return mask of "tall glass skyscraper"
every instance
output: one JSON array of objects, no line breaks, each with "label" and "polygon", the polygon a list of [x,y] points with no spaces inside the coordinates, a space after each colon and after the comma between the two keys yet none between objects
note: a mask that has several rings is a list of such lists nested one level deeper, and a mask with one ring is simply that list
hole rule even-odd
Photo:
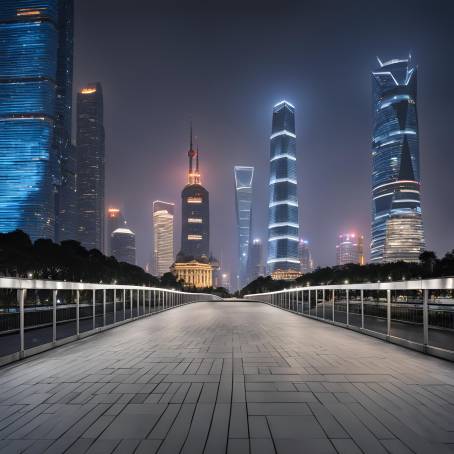
[{"label": "tall glass skyscraper", "polygon": [[254,167],[240,166],[234,166],[235,188],[236,215],[237,221],[239,249],[239,279],[241,288],[248,283],[248,270],[247,268],[249,252],[251,232],[252,208],[252,187]]},{"label": "tall glass skyscraper", "polygon": [[373,203],[372,222],[371,262],[409,261],[414,262],[419,260],[419,256],[425,247],[420,200],[420,175],[417,107],[417,70],[409,59],[395,59],[383,62],[378,58],[379,66],[372,74],[374,113],[374,124],[372,140],[372,157],[373,161],[372,188]]},{"label": "tall glass skyscraper", "polygon": [[76,148],[71,144],[72,130],[72,97],[73,75],[73,47],[74,11],[73,0],[59,0],[58,19],[59,43],[57,56],[58,60],[56,82],[56,113],[55,136],[57,159],[57,163],[59,167],[59,174],[57,178],[57,185],[55,205],[56,211],[55,240],[59,241],[71,239],[75,239],[77,235],[77,207],[76,184]]},{"label": "tall glass skyscraper", "polygon": [[112,249],[111,254],[120,262],[125,262],[134,265],[136,264],[136,248],[135,233],[125,226],[116,229],[112,232],[111,237],[111,245]]},{"label": "tall glass skyscraper", "polygon": [[82,88],[77,95],[77,186],[78,208],[78,238],[82,245],[88,249],[96,248],[103,252],[104,244],[104,224],[105,212],[104,203],[105,181],[105,145],[103,119],[103,100],[102,89],[100,83],[94,83]]},{"label": "tall glass skyscraper", "polygon": [[295,107],[290,103],[284,100],[275,105],[273,109],[272,126],[272,133],[270,137],[270,175],[269,186],[270,190],[269,205],[268,244],[268,257],[267,262],[268,272],[272,273],[277,270],[300,270],[300,261],[298,255],[299,231],[297,185],[296,154]]},{"label": "tall glass skyscraper", "polygon": [[55,218],[55,208],[54,191],[59,172],[56,157],[56,147],[54,133],[56,122],[56,93],[58,38],[58,0],[1,0],[0,5],[0,158],[0,231],[6,232],[21,228],[33,239],[42,238],[54,238]]},{"label": "tall glass skyscraper", "polygon": [[174,212],[175,204],[161,201],[153,201],[153,208],[154,252],[154,272],[156,275],[161,276],[170,271],[171,266],[174,261]]}]

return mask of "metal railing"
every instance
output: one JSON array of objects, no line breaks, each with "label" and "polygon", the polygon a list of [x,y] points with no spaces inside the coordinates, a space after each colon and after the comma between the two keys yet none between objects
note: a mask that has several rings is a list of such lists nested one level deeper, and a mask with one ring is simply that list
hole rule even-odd
[{"label": "metal railing", "polygon": [[454,361],[454,277],[423,280],[391,282],[311,286],[285,289],[280,291],[246,295],[245,298],[251,301],[261,302],[308,317],[347,328],[420,351]]},{"label": "metal railing", "polygon": [[152,287],[125,285],[97,284],[10,278],[0,278],[0,365],[8,363],[134,320],[186,304],[201,301],[214,301],[222,299],[214,295],[201,293],[193,293]]}]

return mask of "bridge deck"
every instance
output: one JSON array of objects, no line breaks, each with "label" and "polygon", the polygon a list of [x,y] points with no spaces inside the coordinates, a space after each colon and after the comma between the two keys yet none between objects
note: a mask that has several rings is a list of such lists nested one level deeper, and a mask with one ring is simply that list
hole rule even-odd
[{"label": "bridge deck", "polygon": [[0,370],[0,452],[5,453],[157,453],[315,453],[454,453],[454,364],[430,357],[353,332],[294,315],[262,304],[224,302],[194,304],[141,320],[33,357]]}]

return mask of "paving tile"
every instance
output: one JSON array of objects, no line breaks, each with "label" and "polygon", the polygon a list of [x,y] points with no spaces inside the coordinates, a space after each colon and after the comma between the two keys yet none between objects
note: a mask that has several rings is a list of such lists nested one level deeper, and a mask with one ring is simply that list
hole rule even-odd
[{"label": "paving tile", "polygon": [[0,369],[0,451],[55,454],[66,453],[198,453],[214,454],[269,453],[340,453],[453,454],[454,448],[454,364],[414,352],[362,335],[261,304],[223,302],[193,304],[134,322],[26,359]]}]

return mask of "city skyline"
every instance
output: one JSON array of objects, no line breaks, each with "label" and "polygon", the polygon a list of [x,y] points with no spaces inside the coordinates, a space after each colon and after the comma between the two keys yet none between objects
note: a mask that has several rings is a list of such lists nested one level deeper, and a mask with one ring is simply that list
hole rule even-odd
[{"label": "city skyline", "polygon": [[[107,3],[97,0],[88,6],[82,1],[77,5],[75,51],[79,63],[75,76],[76,88],[88,80],[100,79],[109,98],[106,103],[106,130],[110,136],[107,182],[107,203],[123,206],[144,252],[138,251],[140,265],[148,262],[152,244],[148,237],[153,222],[142,212],[152,213],[152,199],[175,200],[177,212],[175,230],[180,233],[179,192],[186,175],[186,164],[180,157],[187,148],[187,128],[191,118],[197,127],[197,141],[203,152],[204,182],[214,203],[211,209],[211,236],[213,252],[230,271],[236,262],[236,250],[225,245],[236,244],[234,193],[226,188],[231,187],[231,169],[233,165],[255,165],[256,182],[267,180],[270,120],[269,111],[283,97],[296,106],[299,160],[301,236],[310,239],[314,259],[319,266],[335,264],[334,250],[338,231],[364,231],[366,250],[370,242],[371,196],[371,135],[373,115],[370,74],[377,66],[376,55],[384,60],[406,56],[410,50],[419,68],[419,108],[422,199],[427,247],[443,255],[450,247],[454,221],[449,214],[451,205],[448,167],[454,166],[448,130],[454,119],[446,101],[453,64],[448,57],[452,33],[445,14],[436,9],[429,10],[416,2],[402,2],[389,6],[394,13],[387,22],[386,33],[351,1],[322,11],[316,4],[306,4],[300,8],[287,1],[276,18],[273,8],[236,12],[234,6],[217,12],[209,6],[204,11],[192,4],[183,9],[151,7],[145,2],[137,2],[134,10],[125,11],[115,5],[109,5],[109,21],[102,20]],[[252,229],[252,237],[266,238],[267,196],[262,189],[254,195],[255,214]],[[279,40],[273,40],[265,31],[275,26],[276,22],[288,24]],[[95,39],[100,19],[111,42],[102,43]],[[145,11],[153,11],[152,27],[142,34],[137,31],[145,28],[143,20]],[[117,38],[115,28],[135,23],[131,34]],[[237,29],[234,42],[225,39],[223,33],[234,22]],[[326,22],[327,35],[311,25],[320,20]],[[141,58],[142,43],[148,46],[150,59]],[[209,37],[219,27],[219,42],[210,42]],[[181,61],[171,56],[177,47],[185,57]],[[138,164],[128,164],[128,158],[133,154]],[[235,71],[226,63],[235,57]],[[362,35],[361,46],[357,46],[357,35]],[[126,64],[117,67],[118,57]],[[215,65],[205,66],[211,57]],[[272,59],[279,63],[270,68]],[[135,68],[133,78],[128,68]],[[246,68],[256,68],[250,74]],[[102,65],[97,62],[103,54]]]},{"label": "city skyline", "polygon": [[[253,92],[252,97],[236,112],[243,122],[249,121],[249,128],[237,128],[237,133],[232,135],[232,125],[238,123],[234,115],[226,116],[226,111],[221,106],[219,119],[223,118],[223,128],[217,127],[215,122],[207,126],[207,114],[212,111],[213,104],[206,105],[210,90],[196,103],[173,103],[179,106],[174,115],[175,129],[180,132],[180,122],[188,123],[192,116],[202,134],[195,139],[204,151],[207,181],[206,186],[210,188],[213,205],[211,233],[212,241],[210,253],[222,258],[223,269],[232,270],[236,258],[231,248],[225,246],[234,239],[235,229],[232,214],[233,208],[226,202],[233,197],[225,192],[226,163],[251,164],[257,167],[257,182],[267,178],[265,132],[270,120],[265,117],[271,106],[280,99],[286,99],[302,111],[302,118],[297,117],[295,130],[302,131],[296,148],[298,177],[302,181],[297,200],[301,208],[298,221],[301,227],[298,236],[310,237],[313,254],[318,264],[323,265],[333,264],[332,254],[327,253],[327,247],[333,244],[332,236],[326,234],[331,227],[339,231],[359,230],[366,233],[365,244],[369,243],[367,220],[370,210],[365,208],[371,201],[367,197],[367,174],[372,166],[370,139],[368,145],[364,148],[364,137],[372,131],[371,124],[364,128],[364,122],[356,122],[354,133],[343,126],[346,117],[357,116],[369,106],[369,114],[362,117],[373,123],[373,111],[370,107],[371,90],[364,85],[372,72],[380,72],[373,61],[375,54],[380,56],[380,65],[387,65],[389,59],[403,61],[411,48],[413,64],[418,64],[419,79],[418,98],[419,131],[416,138],[420,140],[421,158],[422,201],[426,247],[442,254],[450,248],[450,233],[434,234],[440,231],[450,232],[448,227],[453,224],[449,219],[450,200],[446,198],[449,193],[445,187],[449,179],[443,178],[446,166],[441,167],[436,156],[445,151],[447,147],[428,146],[428,137],[434,130],[434,123],[439,129],[450,116],[436,94],[442,85],[432,83],[435,77],[443,82],[446,71],[437,70],[436,64],[428,64],[427,54],[414,32],[405,34],[405,43],[402,38],[406,28],[411,32],[413,28],[394,25],[389,28],[385,41],[379,43],[369,36],[363,49],[347,56],[342,62],[347,76],[342,78],[342,83],[355,88],[348,90],[351,102],[343,105],[349,114],[338,116],[338,122],[317,121],[317,107],[314,103],[314,97],[307,91],[308,81],[322,70],[323,65],[316,58],[302,74],[300,62],[290,73],[305,75],[297,84],[286,77],[277,78],[279,84]],[[138,232],[139,264],[143,266],[149,259],[151,249],[148,245],[149,239],[143,240],[143,227],[147,221],[138,208],[144,197],[160,198],[160,191],[173,194],[177,173],[181,172],[181,166],[175,161],[176,165],[163,167],[161,155],[172,157],[176,152],[181,153],[179,133],[169,135],[168,144],[162,147],[163,136],[155,134],[149,145],[148,157],[141,160],[137,145],[137,137],[145,144],[148,132],[134,135],[128,119],[123,116],[125,128],[119,128],[106,123],[106,154],[107,206],[112,204],[125,207],[132,224]],[[103,92],[108,103],[116,102],[122,95],[112,84],[113,78],[102,74],[103,70],[80,76],[81,63],[91,51],[85,48],[81,54],[81,44],[86,38],[80,35],[81,28],[90,30],[91,19],[86,17],[80,22],[80,14],[84,7],[83,2],[75,6],[75,72],[74,92],[86,87],[85,80],[98,80],[109,87]],[[256,213],[252,227],[252,236],[266,238],[266,198],[262,182],[253,202]],[[390,222],[389,245],[387,256],[391,259],[396,258],[396,239],[401,213],[395,213]],[[336,138],[342,162],[332,154],[332,147],[319,145],[310,147],[310,137],[319,134],[321,144],[331,136]],[[123,139],[117,135],[121,129],[131,140],[131,145],[121,147],[128,151],[122,154],[130,160],[125,166],[124,156],[119,156],[116,151]],[[409,12],[414,21],[414,28],[422,26],[422,9],[413,3],[414,8]],[[69,162],[65,170],[61,167],[60,176],[55,178],[54,182],[62,181],[75,174]],[[270,11],[265,6],[253,24],[265,23],[271,18]],[[149,169],[150,181],[140,185],[142,169]],[[330,99],[330,109],[336,111],[341,104],[336,96]],[[156,189],[149,188],[161,179],[160,173],[167,175],[166,184],[162,184]],[[232,84],[230,92],[240,94],[244,86],[237,81],[238,85]],[[154,117],[153,108],[149,112],[155,120],[149,123],[151,129],[163,121]],[[426,18],[432,25],[441,18],[435,13]],[[187,93],[187,99],[193,99],[194,92],[200,93],[200,87],[196,85],[193,90]],[[157,8],[157,15],[162,18],[171,12]],[[119,118],[130,109],[115,110],[115,116]],[[282,17],[286,17],[295,6],[290,3]],[[110,122],[114,119],[111,104],[107,110]],[[93,3],[94,12],[103,2],[98,0]],[[130,179],[130,169],[135,169],[137,177]],[[58,209],[54,223],[58,234]],[[141,101],[135,98],[135,104],[140,112]],[[175,17],[180,17],[180,12],[170,8]],[[260,141],[262,145],[250,146],[251,141]],[[320,106],[328,99],[325,95],[320,98]],[[322,130],[326,125],[330,125],[328,135]],[[263,75],[264,87],[270,77]],[[357,71],[359,60],[363,66],[362,71]],[[178,84],[185,85],[185,78],[180,78]],[[434,106],[438,109],[435,114],[429,115]],[[410,153],[412,163],[419,160]],[[74,148],[65,150],[70,157]],[[333,77],[330,83],[334,87],[337,81]],[[427,185],[426,174],[433,180]],[[165,200],[177,200],[172,197],[165,195]],[[115,17],[116,11],[114,7],[110,19]],[[440,34],[445,33],[442,20]],[[158,172],[157,168],[165,168],[167,172]],[[291,40],[288,49],[296,47]],[[275,49],[271,46],[270,53],[275,56]],[[234,100],[225,98],[229,106]],[[410,232],[415,230],[414,225],[407,228]],[[61,108],[68,111],[68,102]],[[260,113],[254,116],[251,107]],[[122,174],[116,174],[117,170],[120,165]],[[284,62],[288,57],[284,52],[282,57]],[[151,212],[150,206],[146,206],[146,213]],[[358,148],[359,136],[363,145]],[[415,181],[419,183],[419,175],[415,175]],[[314,13],[325,14],[313,8]],[[141,61],[136,59],[135,64],[142,65]],[[178,146],[169,147],[171,141]],[[328,93],[332,87],[326,84]],[[149,96],[145,89],[144,99]],[[224,24],[229,21],[223,16]],[[336,71],[341,67],[334,64]],[[218,117],[209,115],[211,120]],[[344,95],[338,91],[340,99]],[[135,117],[140,122],[140,114]],[[420,173],[416,167],[412,171]],[[63,177],[63,169],[68,176]],[[328,212],[330,222],[326,222]],[[447,68],[451,62],[446,61]],[[179,231],[178,224],[174,230]]]}]

